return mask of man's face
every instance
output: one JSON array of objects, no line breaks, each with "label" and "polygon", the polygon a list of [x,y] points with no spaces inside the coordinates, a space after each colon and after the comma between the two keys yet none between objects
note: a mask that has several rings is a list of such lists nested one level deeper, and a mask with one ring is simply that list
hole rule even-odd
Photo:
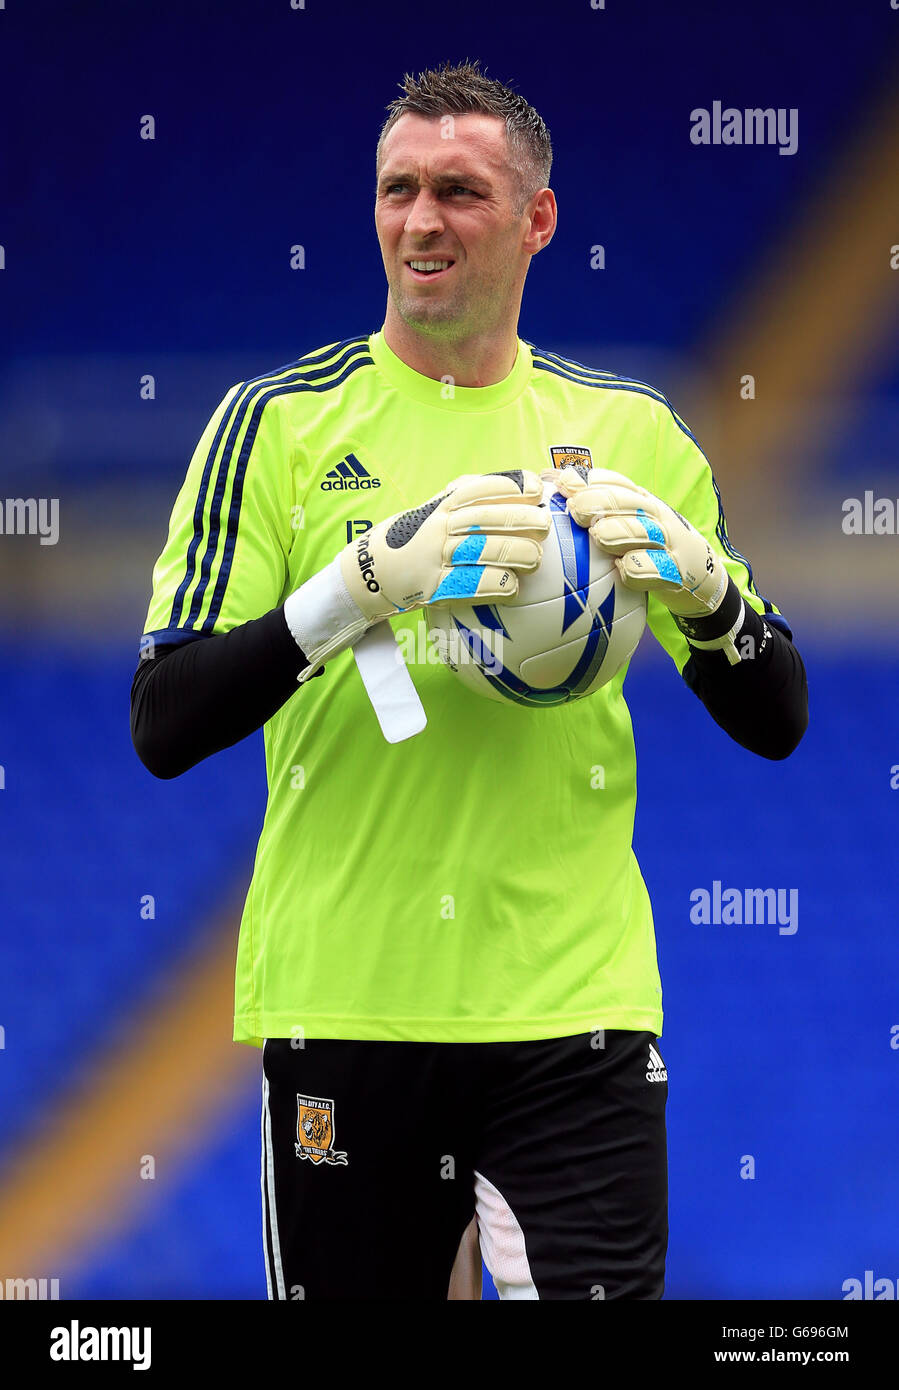
[{"label": "man's face", "polygon": [[[461,338],[492,329],[517,314],[530,253],[522,248],[530,219],[516,211],[521,197],[516,173],[510,166],[504,122],[499,117],[471,114],[440,119],[404,114],[384,139],[377,187],[375,221],[392,303],[403,322],[422,333],[447,338]],[[428,262],[438,262],[440,267],[429,272],[422,267]]]}]

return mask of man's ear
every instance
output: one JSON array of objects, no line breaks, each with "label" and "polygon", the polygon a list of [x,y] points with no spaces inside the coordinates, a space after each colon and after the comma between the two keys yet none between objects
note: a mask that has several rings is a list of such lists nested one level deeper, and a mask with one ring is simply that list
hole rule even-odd
[{"label": "man's ear", "polygon": [[525,239],[525,248],[532,254],[536,254],[546,246],[552,238],[556,229],[558,216],[555,197],[551,189],[547,188],[539,191],[531,202],[531,210],[530,215],[531,227]]}]

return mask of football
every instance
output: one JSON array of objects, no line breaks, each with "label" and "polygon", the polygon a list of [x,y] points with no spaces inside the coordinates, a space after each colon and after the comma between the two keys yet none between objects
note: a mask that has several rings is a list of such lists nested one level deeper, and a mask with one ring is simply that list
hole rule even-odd
[{"label": "football", "polygon": [[545,481],[543,505],[550,508],[553,524],[543,544],[542,560],[536,572],[519,575],[519,591],[506,603],[434,605],[426,609],[431,638],[441,659],[470,690],[497,701],[537,707],[561,704],[588,696],[609,682],[633,654],[645,627],[647,595],[623,586],[612,556],[594,542],[587,531],[572,520],[566,508],[566,497]]}]

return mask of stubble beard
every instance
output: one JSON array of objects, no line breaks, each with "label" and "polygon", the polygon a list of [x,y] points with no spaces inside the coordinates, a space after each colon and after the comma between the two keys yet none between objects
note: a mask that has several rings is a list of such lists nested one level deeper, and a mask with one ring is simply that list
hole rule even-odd
[{"label": "stubble beard", "polygon": [[448,298],[442,298],[429,301],[422,297],[407,293],[395,282],[389,286],[391,299],[400,318],[410,328],[418,332],[437,337],[456,336],[465,329],[472,316],[469,305],[461,294],[457,293]]},{"label": "stubble beard", "polygon": [[476,270],[466,266],[466,280],[455,287],[448,296],[442,291],[433,300],[405,289],[402,280],[402,266],[388,282],[389,297],[398,316],[409,329],[424,336],[458,341],[491,332],[502,319],[507,297],[514,291],[514,278],[497,259],[491,267],[483,266]]}]

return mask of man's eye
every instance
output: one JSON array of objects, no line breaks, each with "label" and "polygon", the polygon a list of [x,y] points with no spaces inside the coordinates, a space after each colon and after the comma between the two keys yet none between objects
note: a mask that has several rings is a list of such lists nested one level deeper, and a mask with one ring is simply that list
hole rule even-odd
[{"label": "man's eye", "polygon": [[474,192],[465,186],[456,185],[451,187],[449,191],[454,194],[459,193],[469,194]]},{"label": "man's eye", "polygon": [[400,183],[392,183],[394,184],[387,185],[384,190],[386,194],[390,194],[396,191],[401,191],[406,189],[407,185]]}]

